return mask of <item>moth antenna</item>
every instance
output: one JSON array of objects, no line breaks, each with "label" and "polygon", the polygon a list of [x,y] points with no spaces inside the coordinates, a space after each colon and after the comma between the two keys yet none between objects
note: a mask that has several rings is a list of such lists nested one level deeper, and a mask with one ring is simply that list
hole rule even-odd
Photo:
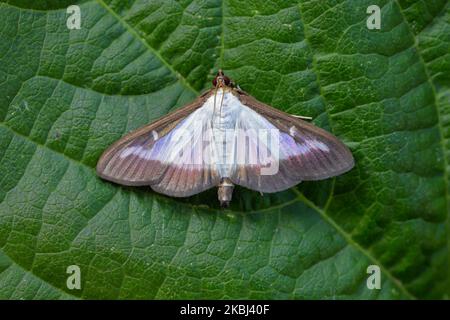
[{"label": "moth antenna", "polygon": [[291,114],[292,117],[293,115],[293,117],[305,120],[310,120],[314,119],[312,117],[304,116],[297,115]]}]

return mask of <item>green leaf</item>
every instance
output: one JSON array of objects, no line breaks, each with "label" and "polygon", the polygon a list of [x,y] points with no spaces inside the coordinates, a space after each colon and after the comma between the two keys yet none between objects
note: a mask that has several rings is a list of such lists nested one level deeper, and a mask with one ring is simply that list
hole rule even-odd
[{"label": "green leaf", "polygon": [[[81,2],[81,30],[69,30],[66,25],[68,1],[41,1],[13,0],[0,2],[0,298],[46,299],[89,298],[208,298],[327,299],[336,298],[379,299],[444,298],[450,295],[448,197],[450,150],[450,9],[448,1],[327,0],[241,1],[234,0],[142,1],[91,0]],[[126,188],[100,180],[93,170],[101,153],[118,138],[194,99],[209,83],[219,66],[254,97],[290,113],[312,116],[316,124],[330,130],[351,147],[357,166],[347,174],[321,182],[309,182],[282,193],[264,196],[238,187],[230,211],[218,209],[215,189],[188,199],[172,199],[143,188]],[[367,7],[376,3],[382,10],[381,30],[366,29]],[[66,269],[77,264],[81,271],[81,289],[68,290]],[[381,273],[381,290],[367,288],[368,265],[379,265]]]}]

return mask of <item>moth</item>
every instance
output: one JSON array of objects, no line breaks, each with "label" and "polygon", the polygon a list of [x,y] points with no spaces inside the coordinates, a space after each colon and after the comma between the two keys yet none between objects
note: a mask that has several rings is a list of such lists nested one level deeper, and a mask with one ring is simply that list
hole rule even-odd
[{"label": "moth", "polygon": [[332,134],[306,121],[306,117],[290,115],[257,100],[242,90],[219,70],[213,81],[213,87],[198,97],[195,101],[149,124],[126,135],[109,147],[101,156],[97,165],[97,173],[102,178],[122,185],[133,186],[150,186],[154,191],[173,197],[187,197],[218,186],[218,199],[222,207],[229,206],[235,184],[263,193],[278,192],[292,187],[305,180],[321,180],[348,172],[354,165],[354,159],[349,149]]}]

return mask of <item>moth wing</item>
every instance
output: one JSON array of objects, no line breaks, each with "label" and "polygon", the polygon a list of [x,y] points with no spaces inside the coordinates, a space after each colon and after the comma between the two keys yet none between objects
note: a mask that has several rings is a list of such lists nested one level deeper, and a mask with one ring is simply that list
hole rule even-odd
[{"label": "moth wing", "polygon": [[[102,155],[97,164],[97,174],[104,179],[123,185],[134,186],[150,185],[156,192],[178,197],[186,197],[200,192],[218,184],[219,179],[213,167],[204,162],[186,161],[187,156],[196,154],[201,145],[198,136],[202,130],[206,130],[209,123],[207,114],[200,109],[211,92],[207,92],[190,104],[154,122],[128,134],[109,147]],[[193,123],[201,124],[201,129],[192,133]]]},{"label": "moth wing", "polygon": [[[279,144],[277,152],[277,158],[268,161],[277,161],[277,170],[273,174],[267,169],[268,174],[263,174],[261,164],[237,164],[231,179],[235,183],[257,191],[266,192],[278,192],[289,188],[305,180],[317,180],[329,178],[346,172],[354,166],[354,160],[350,151],[343,143],[330,133],[309,123],[260,102],[245,93],[240,93],[239,98],[243,105],[251,109],[253,113],[244,113],[240,120],[240,127],[247,128],[254,127],[256,122],[256,114],[266,120],[265,128],[275,128],[279,130]],[[266,150],[264,154],[271,154],[273,150]],[[257,145],[264,146],[264,142],[259,141]],[[270,162],[269,167],[274,164]],[[256,136],[253,141],[257,140]]]}]

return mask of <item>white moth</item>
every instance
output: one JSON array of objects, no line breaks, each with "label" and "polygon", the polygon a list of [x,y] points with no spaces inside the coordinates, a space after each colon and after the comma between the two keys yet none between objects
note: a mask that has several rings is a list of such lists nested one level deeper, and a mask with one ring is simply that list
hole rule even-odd
[{"label": "white moth", "polygon": [[231,200],[233,189],[236,184],[261,192],[275,192],[287,189],[305,180],[319,180],[344,173],[353,167],[354,161],[349,149],[333,135],[303,120],[299,117],[290,115],[260,102],[233,85],[229,78],[219,71],[213,82],[213,88],[199,97],[192,103],[158,120],[123,137],[104,152],[97,165],[97,173],[105,179],[124,185],[148,185],[157,192],[176,197],[187,197],[218,185],[218,198],[222,206],[228,206]]}]

